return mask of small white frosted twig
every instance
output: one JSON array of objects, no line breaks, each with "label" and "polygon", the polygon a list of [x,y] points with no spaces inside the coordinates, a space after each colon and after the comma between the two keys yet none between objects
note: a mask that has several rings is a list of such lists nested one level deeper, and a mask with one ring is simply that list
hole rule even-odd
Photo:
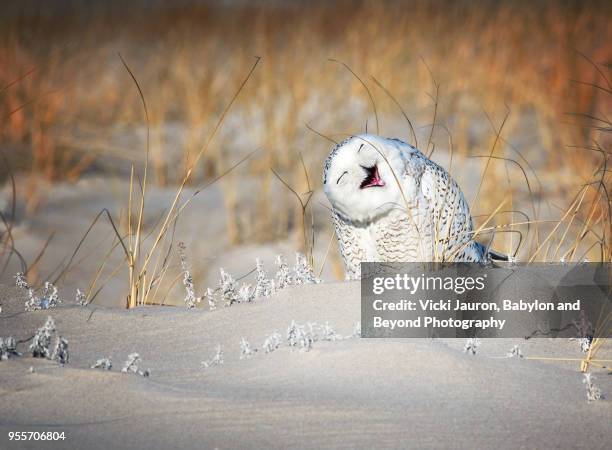
[{"label": "small white frosted twig", "polygon": [[81,306],[86,306],[87,304],[87,300],[85,294],[81,290],[77,288],[75,299],[76,304],[80,305]]},{"label": "small white frosted twig", "polygon": [[110,358],[101,358],[96,361],[91,367],[93,369],[100,369],[110,371],[112,367],[112,362]]},{"label": "small white frosted twig", "polygon": [[316,277],[312,268],[309,264],[305,256],[300,253],[296,253],[296,264],[294,269],[295,277],[295,284],[302,284],[319,283],[322,281]]},{"label": "small white frosted twig", "polygon": [[121,372],[126,373],[130,372],[135,373],[137,372],[138,368],[138,364],[140,363],[141,359],[139,354],[137,353],[132,353],[128,355],[128,358],[124,364],[123,368],[122,368]]},{"label": "small white frosted twig", "polygon": [[308,325],[309,329],[307,331],[304,326],[296,323],[294,319],[288,328],[286,337],[287,343],[290,347],[298,347],[302,351],[306,352],[311,350],[315,339],[315,335],[313,332],[315,323],[309,323]]},{"label": "small white frosted twig", "polygon": [[272,294],[274,290],[274,281],[269,279],[268,278],[262,262],[259,258],[256,258],[256,262],[257,280],[255,290],[255,298],[269,298]]},{"label": "small white frosted twig", "polygon": [[225,302],[225,307],[230,306],[239,301],[239,297],[236,282],[233,277],[222,268],[220,268],[220,278],[219,285],[221,292],[222,297]]},{"label": "small white frosted twig", "polygon": [[29,285],[23,273],[19,272],[15,276],[15,283],[17,287],[25,291],[27,298],[25,304],[25,311],[29,312],[39,310],[44,310],[56,307],[61,301],[58,294],[58,289],[50,282],[45,282],[40,298]]},{"label": "small white frosted twig", "polygon": [[15,276],[15,285],[26,292],[27,298],[25,305],[25,311],[29,312],[41,309],[40,300],[35,294],[34,290],[30,287],[25,276],[22,272],[18,272]]},{"label": "small white frosted twig", "polygon": [[121,371],[121,372],[126,373],[132,373],[137,374],[144,377],[149,377],[150,373],[150,369],[140,370],[139,367],[141,360],[139,353],[130,353],[126,361]]},{"label": "small white frosted twig", "polygon": [[295,321],[296,320],[292,320],[292,321],[286,332],[286,338],[288,345],[292,347],[297,345],[298,337],[298,326]]},{"label": "small white frosted twig", "polygon": [[247,359],[253,356],[257,351],[257,349],[252,348],[249,342],[243,337],[242,336],[240,343],[240,359]]},{"label": "small white frosted twig", "polygon": [[68,363],[69,359],[68,340],[61,336],[58,336],[56,340],[56,344],[55,344],[53,353],[50,359],[58,361],[61,365]]},{"label": "small white frosted twig", "polygon": [[0,337],[0,361],[4,360],[8,360],[11,356],[21,356],[21,353],[17,351],[17,346],[15,338],[11,336],[4,339]]},{"label": "small white frosted twig", "polygon": [[570,338],[570,340],[577,340],[581,350],[584,353],[588,353],[590,349],[592,343],[594,332],[593,326],[586,316],[585,312],[581,309],[579,320],[574,320],[572,323],[576,331],[576,338]]},{"label": "small white frosted twig", "polygon": [[321,333],[321,337],[320,339],[324,341],[334,341],[343,339],[343,337],[335,332],[335,330],[330,326],[328,322],[325,322],[325,324],[322,328]]},{"label": "small white frosted twig", "polygon": [[30,288],[29,284],[26,279],[24,274],[21,272],[19,272],[14,276],[15,280],[15,285],[20,288],[25,290],[29,290]]},{"label": "small white frosted twig", "polygon": [[238,294],[238,303],[252,303],[255,299],[255,289],[249,284],[243,283],[239,289]]},{"label": "small white frosted twig", "polygon": [[48,358],[51,356],[50,346],[51,344],[51,336],[56,331],[55,324],[51,316],[49,316],[43,326],[38,329],[32,340],[29,349],[33,357]]},{"label": "small white frosted twig", "polygon": [[57,287],[50,282],[45,282],[43,289],[41,298],[40,299],[41,309],[47,309],[56,307],[61,301],[59,298],[58,291]]},{"label": "small white frosted twig", "polygon": [[507,358],[514,358],[523,359],[523,354],[521,350],[518,345],[514,345],[511,350],[507,352],[506,355]]},{"label": "small white frosted twig", "polygon": [[267,337],[263,344],[262,348],[264,349],[265,353],[270,353],[274,351],[281,345],[282,341],[282,337],[278,332],[274,332],[273,334]]},{"label": "small white frosted twig", "polygon": [[586,388],[587,392],[587,400],[589,403],[593,401],[601,400],[605,398],[602,393],[599,387],[596,386],[593,382],[594,378],[592,378],[591,373],[585,373],[582,381]]},{"label": "small white frosted twig", "polygon": [[464,354],[465,353],[470,353],[474,356],[476,354],[477,350],[481,343],[480,339],[476,338],[468,338],[463,349]]},{"label": "small white frosted twig", "polygon": [[204,293],[204,298],[207,302],[209,306],[209,310],[212,311],[216,310],[216,301],[215,292],[211,287],[207,288],[205,294]]},{"label": "small white frosted twig", "polygon": [[220,344],[218,344],[216,348],[216,352],[214,356],[210,359],[202,362],[202,365],[207,368],[214,366],[223,365],[224,363],[224,355]]},{"label": "small white frosted twig", "polygon": [[275,262],[277,269],[276,275],[275,277],[276,281],[275,286],[277,290],[283,289],[288,286],[295,284],[294,279],[292,275],[285,259],[283,255],[277,255]]},{"label": "small white frosted twig", "polygon": [[315,340],[314,336],[310,331],[306,331],[303,327],[298,327],[298,339],[297,343],[300,351],[307,352],[311,350],[313,346]]},{"label": "small white frosted twig", "polygon": [[353,336],[356,337],[360,338],[362,334],[362,330],[361,321],[357,321],[355,325],[353,331]]},{"label": "small white frosted twig", "polygon": [[193,280],[187,264],[186,249],[184,242],[178,242],[178,249],[181,267],[183,275],[183,284],[186,291],[186,295],[184,301],[188,309],[193,309],[202,299],[202,297],[195,296],[195,292]]}]

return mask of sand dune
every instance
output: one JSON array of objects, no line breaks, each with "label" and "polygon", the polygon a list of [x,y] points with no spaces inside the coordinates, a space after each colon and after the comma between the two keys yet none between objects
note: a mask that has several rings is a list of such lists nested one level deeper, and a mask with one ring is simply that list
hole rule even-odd
[{"label": "sand dune", "polygon": [[[164,307],[143,307],[128,311],[108,308],[62,306],[54,310],[23,314],[23,300],[15,288],[1,288],[0,335],[27,339],[51,314],[61,335],[69,340],[70,362],[63,367],[55,362],[25,355],[0,362],[0,448],[40,448],[40,443],[7,441],[7,431],[66,431],[66,442],[44,443],[45,448],[123,448],[127,449],[208,448],[441,448],[608,448],[612,438],[612,406],[608,400],[589,403],[576,364],[500,358],[516,343],[526,355],[580,357],[577,343],[564,340],[484,340],[476,356],[462,353],[463,342],[452,340],[381,340],[350,338],[333,341],[317,341],[308,353],[283,345],[268,355],[262,349],[263,340],[276,330],[284,336],[290,321],[328,323],[340,334],[350,336],[359,317],[359,283],[328,283],[289,288],[264,301],[224,308],[211,312]],[[140,353],[143,367],[151,370],[150,378],[119,373],[123,362],[131,351]],[[200,363],[214,355],[217,344],[222,346],[225,364],[206,368]],[[259,351],[249,359],[240,359],[239,342],[243,336]],[[600,370],[595,381],[605,394],[612,392],[612,377]],[[99,358],[111,356],[114,368],[109,371],[88,368]]]}]

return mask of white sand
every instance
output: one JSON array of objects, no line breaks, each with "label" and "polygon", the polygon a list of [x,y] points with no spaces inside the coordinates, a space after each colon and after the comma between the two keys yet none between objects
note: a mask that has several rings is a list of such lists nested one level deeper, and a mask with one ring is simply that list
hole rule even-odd
[{"label": "white sand", "polygon": [[[333,342],[316,342],[311,352],[301,352],[284,345],[269,355],[260,350],[264,339],[276,330],[284,336],[290,321],[328,323],[340,334],[350,334],[359,316],[359,285],[354,283],[328,283],[286,289],[267,301],[209,312],[147,306],[130,311],[90,307],[64,307],[48,312],[22,313],[22,301],[14,288],[1,288],[0,336],[29,337],[51,314],[61,335],[69,339],[70,363],[61,368],[56,362],[24,356],[0,362],[0,448],[78,448],[157,449],[180,448],[367,448],[608,448],[612,439],[612,406],[609,399],[588,404],[576,363],[550,363],[500,358],[517,342],[525,355],[581,357],[576,343],[565,340],[484,340],[476,356],[461,353],[464,342],[449,340],[373,340],[352,338]],[[59,443],[7,442],[7,431],[64,431],[68,440]],[[150,379],[118,372],[128,353],[137,351],[143,359],[142,368],[151,368]],[[225,365],[203,369],[201,362],[212,356],[218,343],[225,353]],[[249,360],[239,360],[239,339],[244,336],[259,352]],[[601,391],[612,396],[612,376],[601,370],[593,372]],[[96,359],[110,355],[114,364],[112,372],[89,369]]]}]

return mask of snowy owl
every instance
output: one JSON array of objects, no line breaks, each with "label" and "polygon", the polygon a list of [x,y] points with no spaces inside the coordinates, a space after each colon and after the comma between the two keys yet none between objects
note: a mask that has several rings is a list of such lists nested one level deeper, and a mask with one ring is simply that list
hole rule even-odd
[{"label": "snowy owl", "polygon": [[455,180],[441,167],[429,159],[416,148],[399,140],[368,134],[350,137],[333,148],[324,165],[323,186],[332,207],[335,230],[348,279],[360,279],[360,262],[420,262],[443,261],[466,262],[487,262],[492,259],[505,259],[503,255],[492,252],[473,240],[473,226],[469,208],[463,194]]}]

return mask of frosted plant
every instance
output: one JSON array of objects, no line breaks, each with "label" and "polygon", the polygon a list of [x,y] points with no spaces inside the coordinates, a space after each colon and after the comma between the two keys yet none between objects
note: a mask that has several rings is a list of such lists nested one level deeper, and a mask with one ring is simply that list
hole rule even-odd
[{"label": "frosted plant", "polygon": [[589,402],[604,399],[604,397],[601,391],[594,383],[590,373],[585,373],[584,376],[583,382],[586,386],[587,394],[587,401]]},{"label": "frosted plant", "polygon": [[219,343],[216,348],[216,352],[215,354],[210,360],[204,361],[202,363],[206,368],[214,366],[223,365],[224,361],[223,356],[223,352]]},{"label": "frosted plant", "polygon": [[581,311],[579,320],[574,320],[573,325],[576,330],[576,338],[575,338],[578,342],[583,353],[588,353],[592,342],[594,332],[592,323],[588,319],[584,311]]},{"label": "frosted plant", "polygon": [[7,339],[6,337],[5,344],[7,349],[9,353],[15,356],[21,356],[21,353],[17,351],[17,342],[15,338],[11,336],[10,335]]},{"label": "frosted plant", "polygon": [[225,302],[225,306],[230,306],[238,301],[238,295],[236,283],[234,279],[229,273],[225,272],[223,268],[220,268],[220,283],[219,283],[223,298]]},{"label": "frosted plant", "polygon": [[342,336],[336,333],[334,329],[330,326],[328,322],[326,322],[321,331],[321,337],[320,339],[324,341],[334,341],[342,339]]},{"label": "frosted plant", "polygon": [[68,363],[69,359],[68,344],[68,340],[67,340],[61,336],[58,336],[56,342],[53,353],[51,357],[52,360],[57,360],[60,364],[64,364]]},{"label": "frosted plant", "polygon": [[213,289],[209,288],[208,287],[204,295],[204,299],[208,302],[209,308],[210,311],[214,311],[216,309],[216,305],[215,292]]},{"label": "frosted plant", "polygon": [[124,364],[124,366],[121,371],[124,373],[130,373],[128,372],[137,373],[138,370],[138,366],[141,361],[140,355],[137,353],[132,353],[128,355],[128,358]]},{"label": "frosted plant", "polygon": [[481,343],[479,339],[477,338],[468,338],[464,347],[463,350],[464,353],[471,353],[472,355],[476,355],[477,349]]},{"label": "frosted plant", "polygon": [[287,330],[286,337],[287,342],[289,346],[293,346],[292,347],[297,345],[298,337],[298,326],[295,321],[293,319],[290,325]]},{"label": "frosted plant", "polygon": [[296,264],[294,269],[295,275],[295,284],[302,284],[319,283],[322,281],[316,277],[312,268],[309,264],[305,256],[300,253],[296,253]]},{"label": "frosted plant", "polygon": [[6,360],[10,358],[8,357],[15,356],[22,356],[17,350],[17,346],[16,341],[14,337],[11,336],[4,339],[0,337],[0,360]]},{"label": "frosted plant", "polygon": [[103,359],[99,359],[90,367],[93,369],[100,369],[110,371],[112,367],[112,363],[110,358],[101,358]]},{"label": "frosted plant", "polygon": [[17,287],[25,291],[27,295],[27,299],[25,303],[25,310],[29,312],[37,310],[42,309],[40,305],[40,299],[36,296],[34,291],[29,285],[26,279],[24,274],[22,272],[18,272],[15,276],[15,283]]},{"label": "frosted plant", "polygon": [[29,285],[23,273],[20,272],[15,275],[16,286],[26,291],[27,295],[27,299],[25,303],[25,310],[29,312],[37,310],[53,308],[57,306],[61,302],[59,298],[57,289],[51,282],[45,282],[40,298]]},{"label": "frosted plant", "polygon": [[270,353],[277,349],[281,344],[282,342],[282,337],[278,332],[274,332],[273,334],[266,338],[266,339],[263,344],[263,348],[265,352],[266,353]]},{"label": "frosted plant", "polygon": [[312,347],[315,340],[315,335],[314,331],[315,323],[308,323],[308,330],[305,330],[305,326],[299,325],[293,320],[287,330],[287,342],[290,347],[299,347],[301,351],[309,351]]},{"label": "frosted plant", "polygon": [[356,322],[353,328],[352,338],[353,337],[360,338],[361,336],[362,331],[361,328],[361,321],[357,321],[359,322]]},{"label": "frosted plant", "polygon": [[239,289],[238,294],[238,303],[252,303],[255,299],[255,290],[250,284],[243,283]]},{"label": "frosted plant", "polygon": [[20,288],[25,290],[29,290],[31,288],[30,287],[26,279],[24,274],[22,272],[18,272],[14,277],[16,286]]},{"label": "frosted plant", "polygon": [[523,359],[523,354],[518,345],[514,345],[511,350],[506,353],[506,357],[509,358],[514,358]]},{"label": "frosted plant", "polygon": [[61,301],[59,299],[57,287],[50,282],[45,282],[40,300],[41,309],[47,309],[56,307]]},{"label": "frosted plant", "polygon": [[267,274],[264,268],[262,261],[257,257],[256,261],[257,281],[255,289],[255,298],[267,298],[271,296],[274,290],[274,281],[267,278]]},{"label": "frosted plant", "polygon": [[30,312],[42,309],[41,305],[40,300],[35,294],[33,289],[28,289],[27,294],[27,299],[25,303],[25,310],[26,312]]},{"label": "frosted plant", "polygon": [[140,354],[136,353],[132,353],[128,355],[128,358],[124,364],[124,366],[120,372],[127,373],[132,373],[140,375],[144,377],[149,377],[150,373],[149,369],[143,370],[138,369],[141,362]]},{"label": "frosted plant", "polygon": [[305,330],[304,327],[298,327],[297,341],[297,345],[300,349],[300,351],[308,352],[312,349],[314,341],[314,336],[310,330],[308,331]]},{"label": "frosted plant", "polygon": [[75,298],[75,302],[79,305],[82,306],[86,306],[87,304],[87,300],[85,294],[79,289],[77,289]]},{"label": "frosted plant", "polygon": [[32,342],[29,347],[33,357],[49,358],[51,355],[50,347],[52,334],[56,331],[55,325],[52,317],[48,317],[43,327],[39,328],[32,340]]},{"label": "frosted plant", "polygon": [[275,285],[277,289],[283,289],[286,287],[294,284],[294,280],[289,268],[285,259],[281,254],[276,257],[275,263],[277,267],[276,277],[276,281]]},{"label": "frosted plant", "polygon": [[242,336],[240,343],[240,351],[241,353],[240,358],[241,360],[246,358],[247,359],[254,355],[257,351],[257,349],[253,349],[250,345],[250,343],[243,337]]},{"label": "frosted plant", "polygon": [[187,265],[186,248],[185,244],[183,242],[179,242],[178,245],[180,261],[182,271],[183,275],[183,284],[185,288],[186,292],[186,296],[184,301],[188,309],[195,308],[196,304],[200,302],[202,298],[195,295],[194,285],[192,277]]},{"label": "frosted plant", "polygon": [[320,328],[316,322],[307,322],[306,326],[308,329],[308,331],[312,337],[313,341],[317,342],[318,338],[318,332],[319,328]]},{"label": "frosted plant", "polygon": [[588,353],[590,349],[592,341],[592,338],[579,338],[578,341],[580,348],[583,353]]}]

